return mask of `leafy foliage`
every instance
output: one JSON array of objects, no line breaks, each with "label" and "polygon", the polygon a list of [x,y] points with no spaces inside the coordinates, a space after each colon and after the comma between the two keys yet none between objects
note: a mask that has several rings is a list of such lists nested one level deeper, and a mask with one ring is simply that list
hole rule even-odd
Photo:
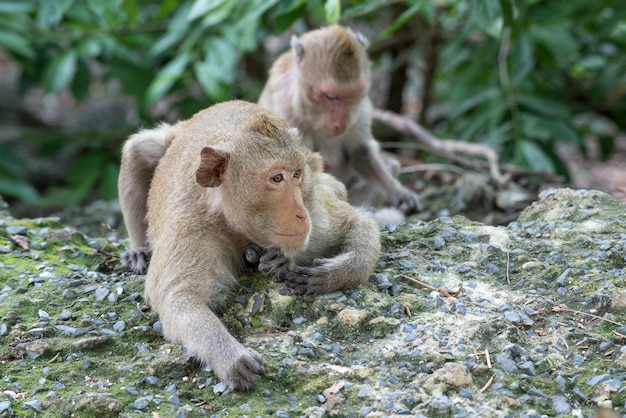
[{"label": "leafy foliage", "polygon": [[[268,35],[279,35],[295,26],[300,31],[327,23],[370,24],[377,28],[372,41],[392,43],[401,30],[415,34],[403,59],[434,69],[434,84],[421,93],[432,95],[434,105],[446,112],[427,121],[439,135],[487,143],[499,149],[504,160],[541,170],[566,173],[553,147],[560,141],[581,145],[581,137],[589,132],[600,136],[603,151],[611,153],[612,137],[593,128],[593,123],[573,124],[575,114],[592,114],[588,121],[613,121],[623,126],[626,118],[626,53],[626,4],[620,0],[597,2],[574,0],[557,4],[536,0],[517,2],[510,0],[468,0],[422,1],[357,0],[310,2],[303,0],[107,0],[0,0],[0,46],[22,65],[21,92],[40,85],[50,94],[68,90],[79,100],[87,98],[95,76],[105,83],[116,79],[124,93],[134,97],[144,118],[162,100],[185,116],[209,104],[237,97],[255,100],[265,69],[261,45]],[[102,144],[74,163],[64,186],[74,193],[57,189],[53,194],[74,204],[82,201],[97,184],[103,197],[115,196],[116,148]],[[0,193],[33,203],[41,200],[38,193],[15,168],[19,157],[4,149],[0,151]],[[435,55],[425,54],[428,45],[436,46]],[[256,67],[248,63],[249,58],[257,58]],[[421,26],[428,28],[423,40]]]}]

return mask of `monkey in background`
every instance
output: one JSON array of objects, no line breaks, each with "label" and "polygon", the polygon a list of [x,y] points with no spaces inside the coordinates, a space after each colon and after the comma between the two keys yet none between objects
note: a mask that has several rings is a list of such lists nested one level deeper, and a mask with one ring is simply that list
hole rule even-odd
[{"label": "monkey in background", "polygon": [[[258,354],[243,347],[228,331],[213,311],[224,303],[224,294],[236,285],[245,268],[245,254],[251,247],[263,249],[258,268],[276,282],[283,282],[297,294],[320,294],[356,286],[368,278],[376,265],[380,252],[380,233],[376,224],[338,196],[341,184],[323,171],[323,158],[303,145],[296,131],[271,112],[257,105],[239,101],[217,104],[173,126],[165,124],[132,136],[123,147],[119,184],[121,207],[131,240],[131,249],[125,260],[133,271],[145,269],[148,254],[152,254],[145,284],[145,298],[162,321],[165,339],[184,345],[189,353],[213,369],[219,379],[235,390],[248,390],[264,371],[262,359]],[[143,189],[148,186],[147,208]]]},{"label": "monkey in background", "polygon": [[291,41],[291,50],[282,54],[271,67],[268,80],[257,103],[273,111],[299,130],[306,144],[324,157],[327,170],[346,185],[350,202],[355,205],[371,205],[373,201],[372,185],[376,187],[385,194],[387,202],[395,207],[403,207],[406,213],[410,214],[420,210],[417,195],[403,186],[396,177],[399,172],[399,164],[396,160],[383,158],[378,145],[371,132],[371,115],[373,106],[369,97],[370,78],[370,63],[366,52],[367,42],[362,35],[337,25],[333,25],[306,33],[299,38],[294,36]]}]

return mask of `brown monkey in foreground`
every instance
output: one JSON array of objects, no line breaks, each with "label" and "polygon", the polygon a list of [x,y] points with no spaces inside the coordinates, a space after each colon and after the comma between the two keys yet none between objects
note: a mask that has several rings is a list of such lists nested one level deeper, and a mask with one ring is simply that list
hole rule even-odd
[{"label": "brown monkey in foreground", "polygon": [[[190,354],[211,367],[222,381],[235,390],[247,390],[263,372],[261,356],[245,348],[230,334],[212,310],[219,306],[226,291],[234,287],[245,266],[244,254],[251,245],[264,249],[258,268],[277,281],[282,281],[297,294],[319,294],[355,286],[367,279],[373,270],[380,254],[380,237],[377,225],[330,191],[327,182],[335,181],[322,171],[322,158],[303,145],[295,130],[289,128],[282,119],[257,105],[239,101],[232,101],[213,106],[173,126],[165,125],[139,134],[143,139],[124,146],[121,173],[135,178],[120,179],[120,187],[138,191],[141,187],[131,182],[145,182],[141,172],[157,158],[158,164],[149,185],[147,208],[147,246],[152,252],[145,285],[146,298],[162,322],[165,338],[184,345]],[[138,199],[125,199],[121,205],[132,243],[140,246],[146,243],[132,235],[145,227],[139,214],[146,210]],[[152,142],[165,151],[161,156],[145,145]]]},{"label": "brown monkey in foreground", "polygon": [[260,97],[258,103],[276,113],[299,130],[307,146],[323,155],[327,170],[347,186],[350,203],[357,205],[372,204],[372,184],[384,192],[388,203],[396,207],[404,206],[404,211],[410,214],[420,209],[417,195],[403,186],[392,173],[393,165],[399,171],[398,161],[382,158],[378,144],[371,134],[372,103],[368,95],[370,86],[370,65],[366,50],[368,44],[360,33],[335,25],[304,33],[300,38],[294,36],[291,41],[291,50],[282,54],[274,63],[270,70],[270,76]]}]

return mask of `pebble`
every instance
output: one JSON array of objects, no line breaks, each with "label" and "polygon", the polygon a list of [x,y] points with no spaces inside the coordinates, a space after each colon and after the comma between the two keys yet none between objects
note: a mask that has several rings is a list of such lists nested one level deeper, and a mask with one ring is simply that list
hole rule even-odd
[{"label": "pebble", "polygon": [[213,389],[213,393],[218,396],[225,393],[228,389],[226,384],[222,382],[220,382],[214,386]]},{"label": "pebble", "polygon": [[586,384],[590,386],[594,386],[601,382],[605,381],[606,380],[611,379],[612,376],[609,374],[601,374],[603,375],[599,375],[595,376],[587,381]]},{"label": "pebble", "polygon": [[571,407],[566,397],[562,395],[551,396],[552,408],[557,415],[569,415],[571,411]]},{"label": "pebble", "polygon": [[37,412],[41,412],[42,410],[42,402],[39,400],[34,400],[30,401],[25,401],[23,404],[28,407],[32,409]]},{"label": "pebble", "polygon": [[358,397],[365,397],[369,395],[374,391],[373,387],[369,384],[368,385],[367,383],[362,385],[360,390],[358,394]]},{"label": "pebble", "polygon": [[438,413],[442,413],[451,409],[451,405],[448,396],[443,395],[445,396],[437,396],[433,397],[430,404],[430,408]]},{"label": "pebble", "polygon": [[149,403],[149,400],[145,397],[140,397],[133,402],[132,406],[137,409],[142,410],[148,407]]},{"label": "pebble", "polygon": [[27,227],[23,226],[7,226],[6,229],[7,233],[11,235],[24,235],[27,231]]}]

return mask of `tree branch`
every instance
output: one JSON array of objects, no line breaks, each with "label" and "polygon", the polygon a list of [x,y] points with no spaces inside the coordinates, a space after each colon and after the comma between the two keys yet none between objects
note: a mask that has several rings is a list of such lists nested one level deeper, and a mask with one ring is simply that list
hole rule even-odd
[{"label": "tree branch", "polygon": [[441,140],[433,135],[417,123],[412,120],[395,113],[388,111],[375,108],[372,114],[373,119],[385,123],[390,126],[399,131],[410,135],[424,144],[433,152],[442,156],[448,158],[455,153],[461,153],[481,156],[486,158],[491,176],[497,185],[504,186],[509,181],[510,175],[505,175],[500,171],[499,164],[499,158],[494,149],[483,144],[470,143],[453,140]]}]

